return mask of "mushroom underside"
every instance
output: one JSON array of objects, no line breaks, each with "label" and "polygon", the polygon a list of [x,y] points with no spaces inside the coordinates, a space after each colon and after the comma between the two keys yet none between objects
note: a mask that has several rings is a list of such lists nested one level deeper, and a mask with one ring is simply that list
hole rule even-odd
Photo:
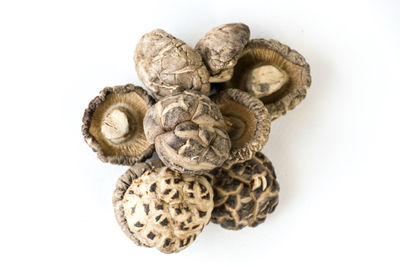
[{"label": "mushroom underside", "polygon": [[136,157],[149,148],[150,145],[147,141],[144,132],[142,122],[147,110],[146,102],[135,92],[123,94],[111,94],[107,96],[104,102],[97,107],[93,114],[92,121],[89,132],[99,144],[105,157],[122,155]]},{"label": "mushroom underside", "polygon": [[[258,88],[261,92],[260,100],[265,104],[270,104],[275,102],[288,94],[291,90],[303,87],[303,82],[302,75],[304,67],[295,64],[285,58],[277,52],[273,50],[260,47],[258,48],[247,49],[242,55],[235,67],[233,76],[231,81],[232,87],[239,88],[257,96],[252,88]],[[272,74],[274,76],[272,80],[271,79]]]},{"label": "mushroom underside", "polygon": [[237,147],[245,145],[254,135],[256,128],[257,121],[255,117],[253,112],[248,108],[243,105],[233,101],[229,100],[224,103],[218,105],[224,117],[227,131],[231,139],[232,147]]}]

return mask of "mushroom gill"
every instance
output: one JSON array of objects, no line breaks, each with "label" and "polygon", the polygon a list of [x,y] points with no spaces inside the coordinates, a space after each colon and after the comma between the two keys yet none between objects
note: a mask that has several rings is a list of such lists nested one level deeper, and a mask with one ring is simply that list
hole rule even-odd
[{"label": "mushroom gill", "polygon": [[143,119],[147,110],[154,102],[154,100],[142,88],[129,84],[124,86],[108,87],[101,91],[99,96],[92,100],[84,114],[82,131],[86,141],[98,155],[102,161],[117,164],[130,165],[142,160],[152,155],[154,148],[146,139],[143,127]]},{"label": "mushroom gill", "polygon": [[248,160],[253,157],[254,153],[261,150],[267,142],[270,128],[270,117],[268,112],[263,103],[255,97],[239,89],[229,89],[218,92],[218,94],[213,97],[224,118],[227,131],[230,137],[232,145],[228,162],[238,162]]}]

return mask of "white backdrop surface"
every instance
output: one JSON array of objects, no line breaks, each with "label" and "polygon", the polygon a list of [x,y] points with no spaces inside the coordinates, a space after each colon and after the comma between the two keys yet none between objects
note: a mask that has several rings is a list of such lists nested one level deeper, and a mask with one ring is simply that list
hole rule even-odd
[{"label": "white backdrop surface", "polygon": [[[400,266],[400,224],[399,123],[400,1],[151,1],[0,1],[0,80],[1,84],[0,177],[0,266],[311,266]],[[128,167],[101,163],[83,140],[80,130],[83,112],[89,102],[103,87],[131,83],[142,85],[134,71],[133,54],[136,43],[144,33],[161,28],[192,45],[213,27],[227,22],[243,22],[250,26],[252,38],[273,38],[287,44],[304,55],[311,66],[312,84],[307,97],[297,108],[273,123],[269,141],[263,152],[272,160],[281,186],[280,203],[264,224],[236,232],[225,230],[217,225],[209,224],[193,245],[178,254],[166,255],[155,250],[137,247],[121,232],[114,218],[111,197],[117,179]]]}]

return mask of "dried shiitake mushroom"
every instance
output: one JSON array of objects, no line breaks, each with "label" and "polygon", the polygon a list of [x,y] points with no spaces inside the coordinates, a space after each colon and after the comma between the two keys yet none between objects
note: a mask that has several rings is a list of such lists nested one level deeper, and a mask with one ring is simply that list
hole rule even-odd
[{"label": "dried shiitake mushroom", "polygon": [[205,177],[197,175],[181,174],[164,167],[160,161],[149,163],[139,163],[132,167],[123,175],[119,179],[113,197],[113,202],[116,218],[125,234],[138,245],[149,247],[155,247],[165,253],[178,252],[192,244],[205,225],[209,223],[213,206],[213,189]]},{"label": "dried shiitake mushroom", "polygon": [[257,98],[239,89],[226,89],[218,93],[212,98],[220,110],[225,120],[226,128],[231,140],[231,147],[230,156],[228,160],[230,163],[239,162],[251,159],[254,155],[254,154],[262,149],[268,140],[271,120],[268,111],[262,102]]},{"label": "dried shiitake mushroom", "polygon": [[219,224],[224,228],[232,230],[239,230],[246,226],[254,227],[265,221],[267,214],[273,212],[278,203],[279,185],[276,180],[274,169],[270,161],[261,153],[257,152],[253,158],[244,162],[231,165],[227,165],[212,171],[214,178],[213,191],[214,189],[214,209],[212,213],[212,222]]},{"label": "dried shiitake mushroom", "polygon": [[107,87],[101,91],[99,95],[91,101],[83,116],[83,121],[82,132],[85,140],[103,162],[107,162],[124,165],[133,165],[135,162],[142,161],[152,156],[155,147],[147,141],[144,133],[143,124],[143,119],[148,109],[154,104],[154,100],[140,87],[129,84],[123,86]]},{"label": "dried shiitake mushroom", "polygon": [[218,26],[206,34],[203,38],[199,40],[195,47],[195,48],[201,55],[205,64],[207,67],[211,75],[210,82],[222,82],[227,81],[232,78],[233,68],[236,64],[240,54],[245,46],[249,42],[250,32],[249,28],[247,25],[240,23],[232,23]]},{"label": "dried shiitake mushroom", "polygon": [[155,143],[155,148],[158,155],[165,165],[175,171],[187,173],[202,173],[220,166],[227,160],[231,146],[229,136],[225,129],[225,125],[223,117],[216,104],[211,101],[207,96],[194,92],[187,91],[181,94],[164,98],[158,102],[148,110],[144,119],[144,129],[147,140],[151,143]]},{"label": "dried shiitake mushroom", "polygon": [[134,59],[137,73],[139,77],[146,87],[151,91],[155,98],[160,99],[166,96],[180,93],[186,90],[191,90],[198,91],[204,94],[208,94],[210,89],[209,78],[209,74],[206,67],[202,61],[200,54],[182,41],[176,38],[162,30],[158,29],[144,35],[139,42],[136,47]]},{"label": "dried shiitake mushroom", "polygon": [[274,40],[254,39],[247,44],[240,57],[234,69],[234,73],[231,80],[228,83],[228,87],[239,88],[261,99],[265,104],[273,120],[285,114],[289,110],[294,108],[305,98],[307,90],[311,83],[310,68],[303,56],[296,51],[291,49],[286,45]]},{"label": "dried shiitake mushroom", "polygon": [[129,229],[125,215],[123,203],[122,201],[127,190],[131,185],[133,180],[138,178],[145,172],[154,168],[161,168],[164,166],[160,160],[152,160],[154,161],[137,163],[130,168],[117,180],[116,187],[112,196],[112,200],[114,207],[114,211],[116,219],[122,230],[135,244],[141,246],[145,246],[140,240],[136,238],[135,233]]}]

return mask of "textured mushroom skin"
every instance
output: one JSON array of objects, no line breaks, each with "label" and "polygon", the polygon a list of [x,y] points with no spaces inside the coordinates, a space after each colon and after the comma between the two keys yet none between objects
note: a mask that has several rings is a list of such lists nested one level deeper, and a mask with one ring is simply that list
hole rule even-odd
[{"label": "textured mushroom skin", "polygon": [[192,90],[200,92],[204,94],[208,94],[210,89],[209,78],[209,74],[206,67],[203,62],[199,53],[180,40],[162,30],[158,29],[144,35],[139,42],[136,47],[134,59],[137,73],[141,80],[157,99],[161,99],[166,96],[178,94],[186,90]]},{"label": "textured mushroom skin", "polygon": [[160,160],[153,160],[155,161],[147,162],[137,163],[130,168],[117,180],[116,187],[113,194],[112,198],[112,202],[114,207],[114,213],[117,221],[120,226],[122,231],[137,245],[142,246],[147,246],[141,242],[129,228],[126,221],[124,209],[122,203],[123,198],[130,185],[131,185],[133,180],[137,179],[139,177],[145,172],[154,168],[160,168],[164,166]]},{"label": "textured mushroom skin", "polygon": [[148,164],[140,164],[127,171],[118,181],[113,200],[117,219],[123,230],[136,244],[149,247],[155,247],[165,253],[179,252],[190,245],[210,220],[213,204],[213,189],[205,177],[196,175],[180,174],[165,167],[157,168]]},{"label": "textured mushroom skin", "polygon": [[[148,146],[141,153],[135,156],[123,154],[125,153],[109,154],[105,153],[103,146],[105,142],[101,143],[90,131],[93,120],[93,117],[97,109],[101,107],[107,100],[108,97],[115,95],[121,95],[134,93],[143,101],[146,108],[150,108],[155,102],[153,98],[144,90],[140,87],[132,84],[126,84],[128,85],[121,86],[107,87],[100,91],[99,95],[90,102],[88,108],[85,110],[83,118],[82,131],[83,136],[87,144],[91,147],[94,152],[96,152],[99,159],[104,162],[123,165],[132,165],[150,158],[154,152],[154,145],[148,144],[146,145],[147,141],[145,139],[140,142],[143,146]],[[140,129],[144,128],[141,124],[139,128]],[[139,143],[138,139],[136,143]]]},{"label": "textured mushroom skin", "polygon": [[202,173],[220,166],[225,162],[228,157],[231,144],[228,134],[224,128],[225,124],[221,113],[216,105],[208,97],[192,92],[185,92],[179,95],[171,96],[163,99],[149,109],[144,119],[144,130],[147,138],[150,143],[155,143],[156,150],[158,155],[165,165],[176,171],[188,173]]},{"label": "textured mushroom skin", "polygon": [[249,42],[250,32],[249,28],[247,25],[240,23],[232,23],[218,26],[206,34],[203,38],[199,40],[195,47],[195,48],[201,55],[205,64],[207,67],[212,77],[212,82],[220,82],[229,80],[232,73],[232,69],[236,64],[240,54],[245,46]]},{"label": "textured mushroom skin", "polygon": [[246,226],[254,227],[265,221],[267,214],[273,212],[279,201],[278,197],[279,191],[279,187],[273,167],[270,161],[261,153],[258,151],[252,159],[244,162],[231,165],[226,165],[213,171],[214,179],[213,190],[214,188],[214,209],[212,215],[212,222],[219,224],[224,228],[232,230],[239,230]]},{"label": "textured mushroom skin", "polygon": [[[235,68],[232,80],[227,83],[226,87],[232,87],[244,90],[241,80],[246,78],[246,70],[239,70],[242,63],[242,59],[252,53],[252,51],[257,51],[249,58],[256,57],[262,57],[262,51],[268,50],[274,52],[276,55],[269,59],[275,61],[273,65],[277,64],[279,68],[286,72],[289,76],[289,80],[283,91],[275,93],[272,102],[271,100],[264,102],[271,116],[272,120],[274,120],[287,113],[287,111],[294,109],[306,96],[307,90],[311,84],[310,66],[302,55],[288,46],[281,43],[275,40],[253,39],[246,46],[241,55]],[[296,77],[290,75],[290,69],[295,69]],[[258,62],[254,67],[258,64],[266,63],[271,64],[271,62],[263,62],[264,59],[260,58],[261,62]]]},{"label": "textured mushroom skin", "polygon": [[[244,144],[236,144],[235,140],[231,137],[231,142],[232,144],[229,158],[226,163],[242,162],[253,158],[255,153],[263,149],[268,140],[270,129],[271,118],[268,111],[264,105],[260,100],[241,90],[237,89],[228,89],[221,91],[212,98],[220,108],[223,116],[228,117],[232,116],[241,118],[244,124],[243,135],[249,135],[247,142]],[[230,101],[241,106],[240,107],[245,108],[252,113],[249,117],[247,114],[240,114],[241,109],[229,106]]]}]

